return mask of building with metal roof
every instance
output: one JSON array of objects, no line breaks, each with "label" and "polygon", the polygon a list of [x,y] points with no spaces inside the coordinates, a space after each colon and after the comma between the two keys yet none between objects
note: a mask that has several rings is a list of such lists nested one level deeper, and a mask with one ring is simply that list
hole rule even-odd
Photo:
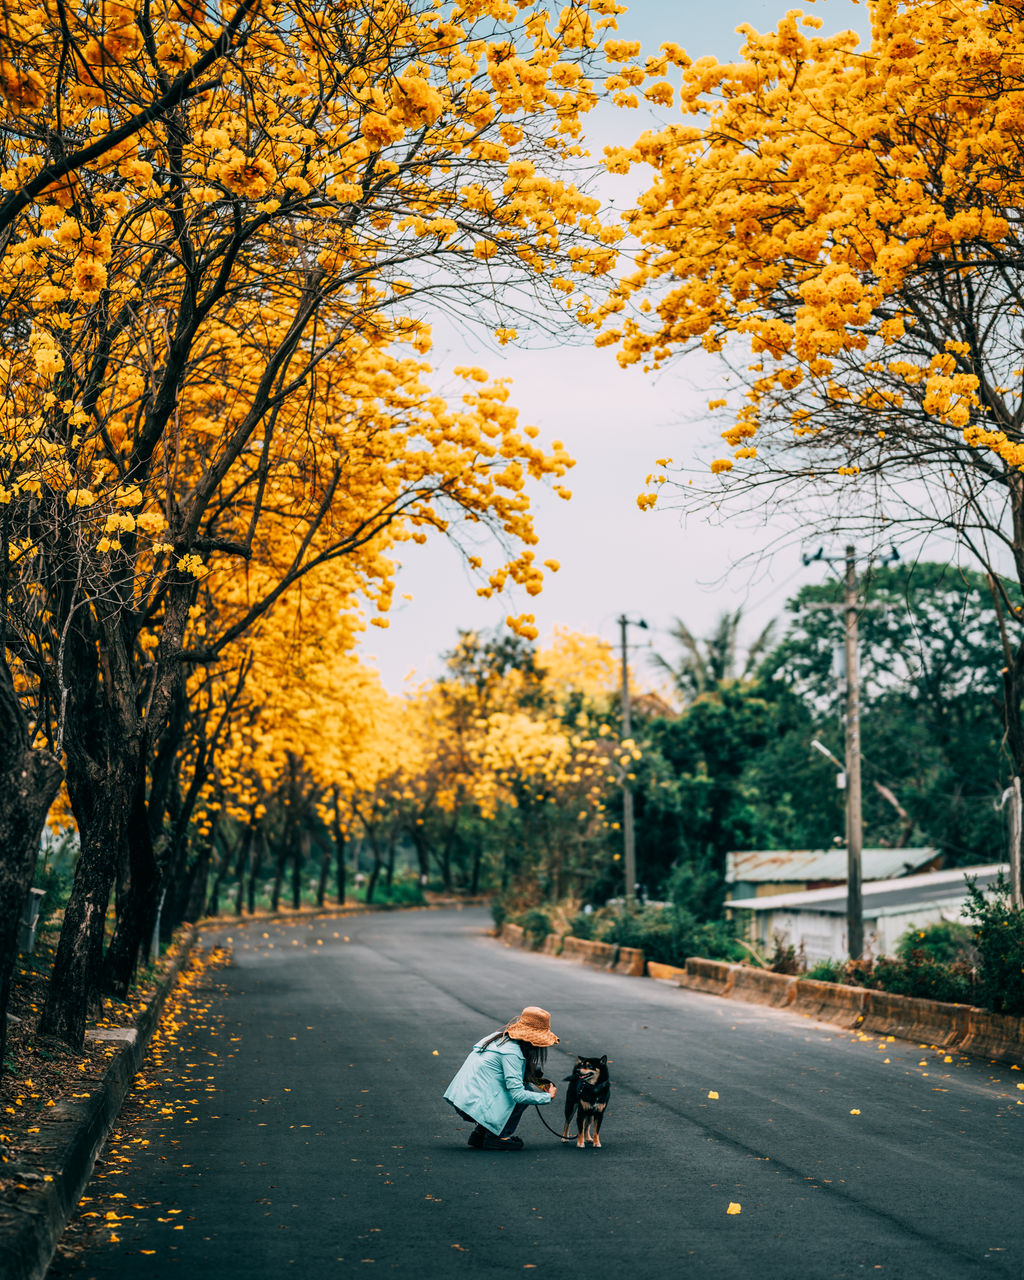
[{"label": "building with metal roof", "polygon": [[[726,892],[729,899],[745,898],[819,889],[844,884],[846,879],[846,847],[825,849],[756,851],[737,851],[728,853],[726,859]],[[913,848],[869,848],[862,851],[862,875],[865,882],[892,879],[937,868],[941,860],[940,850],[928,847]]]},{"label": "building with metal roof", "polygon": [[[895,954],[898,939],[911,927],[921,928],[941,920],[965,920],[966,877],[975,878],[980,888],[990,888],[1000,873],[1007,876],[1009,868],[1003,863],[906,876],[863,884],[863,908],[865,953],[875,956]],[[809,964],[825,959],[845,959],[848,953],[846,927],[846,886],[732,899],[725,904],[730,915],[745,914],[747,939],[762,953],[771,953],[777,938],[803,952]]]}]

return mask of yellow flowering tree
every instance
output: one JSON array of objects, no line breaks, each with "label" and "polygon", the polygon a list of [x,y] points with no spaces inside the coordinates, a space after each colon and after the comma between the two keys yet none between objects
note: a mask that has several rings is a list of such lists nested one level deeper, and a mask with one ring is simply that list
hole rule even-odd
[{"label": "yellow flowering tree", "polygon": [[[678,81],[666,88],[685,118],[607,155],[613,170],[649,164],[654,179],[625,220],[636,245],[635,263],[594,319],[623,364],[659,365],[691,347],[731,353],[742,383],[708,404],[726,446],[707,483],[681,477],[683,493],[714,501],[809,507],[819,523],[867,527],[877,536],[902,525],[911,532],[943,528],[980,560],[991,576],[1005,625],[1005,723],[1017,773],[1024,771],[1024,729],[1020,714],[1024,667],[1019,600],[1003,590],[995,570],[1011,560],[1024,587],[1024,360],[1020,344],[1022,156],[1024,17],[1016,4],[970,1],[872,0],[870,45],[861,49],[853,32],[823,38],[820,19],[791,10],[772,33],[743,28],[744,44],[735,63],[688,57],[677,45],[665,45],[645,69]],[[661,459],[639,504],[649,506],[675,485],[670,459]]]},{"label": "yellow flowering tree", "polygon": [[[74,74],[34,107],[84,138],[104,136],[104,150],[54,178],[35,130],[7,134],[0,183],[21,207],[0,249],[0,291],[9,337],[0,360],[0,510],[10,586],[6,647],[50,707],[49,742],[66,753],[68,787],[83,845],[43,1024],[75,1044],[97,977],[114,857],[146,821],[146,765],[170,722],[191,664],[209,662],[310,570],[336,556],[361,556],[361,583],[386,609],[388,537],[422,537],[456,519],[499,534],[509,552],[484,572],[484,592],[514,581],[535,592],[542,582],[524,488],[533,479],[561,480],[569,460],[558,446],[543,450],[516,428],[507,388],[472,369],[461,407],[431,396],[413,356],[428,349],[427,309],[447,297],[463,317],[479,316],[507,342],[528,296],[547,296],[558,314],[613,265],[620,232],[596,220],[597,203],[575,184],[581,117],[598,99],[598,47],[617,10],[613,0],[573,0],[556,16],[540,5],[369,2],[357,8],[286,3],[210,11],[192,6],[127,4],[32,9],[33,30],[5,83],[13,96],[46,79],[65,22],[71,21]],[[207,577],[236,598],[213,619],[195,614]],[[111,119],[126,120],[132,103],[159,103],[144,123],[109,144]],[[214,78],[166,96],[213,49],[222,55]]]},{"label": "yellow flowering tree", "polygon": [[614,664],[608,645],[562,628],[548,648],[539,651],[519,637],[463,632],[447,657],[445,675],[406,701],[410,730],[421,744],[419,771],[402,779],[407,831],[419,857],[421,872],[433,865],[448,890],[459,884],[473,893],[486,883],[504,890],[532,879],[536,890],[542,877],[555,896],[576,886],[576,878],[588,874],[606,830],[605,794],[614,770],[614,739],[606,722],[608,677],[614,680]]}]

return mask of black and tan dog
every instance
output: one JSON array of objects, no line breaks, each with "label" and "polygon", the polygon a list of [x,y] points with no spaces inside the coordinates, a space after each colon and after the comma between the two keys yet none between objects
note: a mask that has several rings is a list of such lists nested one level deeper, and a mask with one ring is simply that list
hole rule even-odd
[{"label": "black and tan dog", "polygon": [[594,1057],[586,1058],[578,1057],[571,1075],[567,1077],[568,1087],[565,1102],[565,1122],[562,1137],[565,1141],[569,1136],[569,1129],[574,1113],[576,1118],[576,1146],[582,1149],[589,1140],[598,1150],[601,1146],[599,1134],[604,1114],[610,1098],[610,1083],[606,1054],[598,1058]]}]

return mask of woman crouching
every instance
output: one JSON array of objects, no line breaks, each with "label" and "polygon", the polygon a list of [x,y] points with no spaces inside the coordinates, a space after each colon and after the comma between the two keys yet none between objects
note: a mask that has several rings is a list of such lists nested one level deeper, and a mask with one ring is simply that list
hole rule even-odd
[{"label": "woman crouching", "polygon": [[477,1125],[467,1143],[477,1149],[509,1151],[522,1149],[524,1142],[513,1134],[528,1105],[548,1105],[556,1094],[556,1085],[542,1080],[547,1048],[559,1041],[551,1031],[549,1012],[531,1005],[504,1028],[489,1035],[475,1045],[443,1095],[462,1118]]}]

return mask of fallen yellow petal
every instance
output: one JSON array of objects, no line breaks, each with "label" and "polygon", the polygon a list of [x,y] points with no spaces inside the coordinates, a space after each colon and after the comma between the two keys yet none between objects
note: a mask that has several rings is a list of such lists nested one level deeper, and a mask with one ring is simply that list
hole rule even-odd
[{"label": "fallen yellow petal", "polygon": [[439,1051],[435,1050],[433,1051],[432,1052],[432,1056],[439,1056]]},{"label": "fallen yellow petal", "polygon": [[708,1092],[708,1099],[713,1100],[718,1100],[719,1096],[718,1092],[712,1090]]},{"label": "fallen yellow petal", "polygon": [[853,1115],[860,1115],[861,1113],[859,1109],[851,1109],[850,1114]]},{"label": "fallen yellow petal", "polygon": [[732,1201],[728,1206],[727,1211],[727,1215],[735,1215],[741,1213],[741,1204]]}]

